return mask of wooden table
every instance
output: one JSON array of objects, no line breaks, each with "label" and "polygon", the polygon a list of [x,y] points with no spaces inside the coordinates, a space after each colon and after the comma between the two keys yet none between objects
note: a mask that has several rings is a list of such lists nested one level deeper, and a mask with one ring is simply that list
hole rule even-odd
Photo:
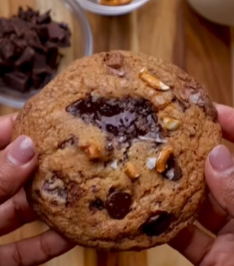
[{"label": "wooden table", "polygon": [[[216,25],[206,21],[195,14],[187,5],[183,0],[152,0],[141,9],[131,14],[120,17],[103,17],[87,13],[93,30],[95,52],[113,49],[125,49],[144,52],[174,62],[194,76],[207,87],[214,101],[216,101],[230,105],[233,105],[231,62],[231,30],[226,27]],[[145,252],[137,253],[117,253],[113,254],[105,253],[97,253],[93,250],[85,249],[78,247],[67,254],[44,265],[47,266],[162,266],[187,266],[192,265],[176,252],[166,246],[162,246]],[[0,239],[0,244],[11,242],[40,233],[47,228],[39,222],[26,226],[15,232]],[[57,0],[4,0],[4,5],[0,5],[0,16],[7,16],[15,12],[19,4],[32,6],[38,4],[48,1],[59,1]],[[1,115],[13,112],[13,109],[5,106],[0,106],[0,113]],[[228,146],[233,150],[232,144]]]}]

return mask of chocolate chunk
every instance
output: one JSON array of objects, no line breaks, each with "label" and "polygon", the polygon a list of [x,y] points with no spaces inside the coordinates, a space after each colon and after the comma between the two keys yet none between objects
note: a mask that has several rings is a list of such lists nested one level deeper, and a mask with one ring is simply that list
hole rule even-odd
[{"label": "chocolate chunk", "polygon": [[48,35],[48,27],[45,25],[36,25],[35,28],[35,32],[36,30],[37,34],[41,41],[43,41],[43,42],[47,40],[49,36]]},{"label": "chocolate chunk", "polygon": [[70,34],[71,34],[71,32],[67,24],[63,22],[62,23],[58,23],[61,28],[65,30]]},{"label": "chocolate chunk", "polygon": [[32,8],[28,7],[27,10],[25,10],[21,7],[19,7],[18,12],[18,17],[22,19],[23,20],[30,22],[32,22],[36,16],[37,18],[39,14],[39,12],[38,11],[34,11]]},{"label": "chocolate chunk", "polygon": [[22,37],[24,33],[30,30],[29,25],[23,20],[17,17],[15,17],[11,19],[11,23],[15,32],[18,37]]},{"label": "chocolate chunk", "polygon": [[179,166],[177,161],[174,156],[172,156],[168,159],[166,169],[162,174],[163,176],[164,177],[168,179],[173,181],[177,181],[181,179],[182,175],[181,168]]},{"label": "chocolate chunk", "polygon": [[47,56],[47,61],[48,65],[52,67],[53,68],[57,67],[58,61],[58,55],[59,53],[57,45],[53,43],[48,41],[48,42],[45,43]]},{"label": "chocolate chunk", "polygon": [[6,85],[15,90],[17,90],[21,92],[24,92],[28,90],[30,86],[30,78],[26,75],[20,72],[12,72],[4,75],[3,80],[4,81]]},{"label": "chocolate chunk", "polygon": [[6,73],[11,71],[12,69],[12,68],[11,64],[10,64],[4,60],[0,58],[0,75],[4,75]]},{"label": "chocolate chunk", "polygon": [[34,75],[34,73],[32,76],[32,80],[34,89],[39,89],[43,87],[45,86],[43,85],[47,83],[45,81],[47,77],[47,74],[45,73],[41,73],[43,74]]},{"label": "chocolate chunk", "polygon": [[12,37],[11,35],[11,40],[14,45],[18,50],[19,52],[23,52],[28,46],[26,41],[22,39],[19,39],[15,36],[17,35],[13,35]]},{"label": "chocolate chunk", "polygon": [[143,233],[149,236],[158,236],[165,232],[169,227],[173,220],[173,215],[166,213],[168,212],[159,211],[150,217],[148,219],[143,225],[141,229]]},{"label": "chocolate chunk", "polygon": [[0,39],[0,52],[1,58],[6,60],[7,61],[11,60],[14,57],[15,53],[15,47],[10,40],[6,39],[2,39],[1,41]]},{"label": "chocolate chunk", "polygon": [[51,10],[48,11],[38,17],[37,18],[37,23],[40,24],[46,24],[51,22],[51,15],[50,17]]},{"label": "chocolate chunk", "polygon": [[5,36],[9,35],[14,32],[13,25],[12,27],[11,21],[4,18],[1,18],[0,21],[0,38],[4,37]]},{"label": "chocolate chunk", "polygon": [[115,191],[109,195],[106,201],[105,206],[105,207],[112,218],[117,219],[122,219],[129,213],[132,202],[132,198],[130,194],[122,191]]},{"label": "chocolate chunk", "polygon": [[49,39],[53,41],[57,41],[56,42],[60,41],[65,37],[65,33],[64,29],[61,28],[58,23],[52,22],[49,24],[48,25],[48,31]]},{"label": "chocolate chunk", "polygon": [[63,48],[68,47],[71,45],[70,39],[70,35],[67,33],[65,33],[65,35],[63,39],[62,39],[57,43],[59,47]]},{"label": "chocolate chunk", "polygon": [[19,67],[20,66],[21,66],[26,63],[30,63],[32,61],[35,54],[35,52],[31,47],[27,47],[24,51],[19,59],[15,62],[15,66]]},{"label": "chocolate chunk", "polygon": [[37,34],[35,33],[37,32],[31,31],[26,31],[28,32],[24,32],[24,37],[25,39],[31,47],[40,51],[44,51],[44,48]]},{"label": "chocolate chunk", "polygon": [[46,59],[46,56],[43,54],[36,53],[34,57],[33,68],[33,74],[35,75],[44,74],[42,73],[47,73],[48,71]]},{"label": "chocolate chunk", "polygon": [[104,209],[104,205],[103,201],[99,198],[97,198],[93,201],[91,201],[89,207],[91,211],[102,210]]},{"label": "chocolate chunk", "polygon": [[216,121],[218,116],[218,113],[211,100],[210,100],[208,95],[206,91],[202,88],[200,84],[193,80],[190,80],[188,83],[186,88],[185,89],[185,96],[187,101],[196,105],[202,109],[213,121]]},{"label": "chocolate chunk", "polygon": [[107,65],[108,66],[112,68],[117,69],[121,68],[123,66],[124,58],[122,54],[116,52],[114,53],[107,53],[106,56],[105,60]]},{"label": "chocolate chunk", "polygon": [[153,105],[148,101],[144,99],[127,97],[120,99],[115,99],[101,98],[95,99],[90,96],[80,100],[68,106],[66,109],[67,112],[74,116],[80,117],[82,119],[87,123],[90,123],[98,127],[102,130],[107,132],[110,134],[122,139],[124,136],[124,141],[128,142],[141,136],[156,137],[157,133],[162,130],[158,122]]}]

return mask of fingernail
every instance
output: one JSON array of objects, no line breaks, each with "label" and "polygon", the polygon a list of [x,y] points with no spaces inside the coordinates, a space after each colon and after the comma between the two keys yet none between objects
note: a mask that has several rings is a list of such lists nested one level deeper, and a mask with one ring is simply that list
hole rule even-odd
[{"label": "fingernail", "polygon": [[209,158],[211,164],[214,169],[218,171],[224,171],[234,167],[234,161],[232,156],[228,149],[225,146],[221,145],[217,147],[210,153]]},{"label": "fingernail", "polygon": [[32,140],[29,137],[25,136],[21,136],[12,143],[7,155],[9,160],[14,164],[19,165],[23,165],[29,162],[34,156],[35,152],[34,153],[34,148]]}]

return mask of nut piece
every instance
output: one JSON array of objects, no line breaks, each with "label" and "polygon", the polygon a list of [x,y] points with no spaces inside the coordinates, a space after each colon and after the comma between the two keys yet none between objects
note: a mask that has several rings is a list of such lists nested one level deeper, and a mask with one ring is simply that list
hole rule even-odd
[{"label": "nut piece", "polygon": [[96,144],[92,144],[88,145],[80,147],[83,151],[84,150],[87,155],[89,159],[90,160],[101,159],[102,155],[101,156],[101,152],[99,148]]},{"label": "nut piece", "polygon": [[99,0],[99,3],[102,5],[116,6],[129,4],[130,2],[131,4],[132,0]]},{"label": "nut piece", "polygon": [[139,75],[140,79],[145,82],[151,87],[154,89],[156,89],[162,91],[166,91],[170,89],[170,87],[159,80],[155,77],[151,75],[146,67],[145,67],[140,71]]},{"label": "nut piece", "polygon": [[181,125],[181,121],[178,120],[170,117],[164,117],[162,120],[163,123],[166,129],[172,131],[177,130]]},{"label": "nut piece", "polygon": [[161,150],[156,163],[156,171],[160,173],[163,173],[166,169],[167,162],[171,154],[172,156],[173,152],[173,148],[171,146],[167,146]]},{"label": "nut piece", "polygon": [[140,175],[133,164],[129,162],[127,163],[126,163],[124,171],[126,175],[128,175],[129,178],[134,179],[138,178]]}]

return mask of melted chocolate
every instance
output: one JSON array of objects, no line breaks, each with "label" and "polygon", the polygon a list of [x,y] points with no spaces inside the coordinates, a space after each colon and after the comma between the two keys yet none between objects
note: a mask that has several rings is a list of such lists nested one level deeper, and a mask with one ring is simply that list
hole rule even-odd
[{"label": "melted chocolate", "polygon": [[167,163],[166,170],[162,173],[163,177],[168,179],[172,181],[177,181],[181,179],[182,175],[181,169],[175,157],[172,156],[168,159]]},{"label": "melted chocolate", "polygon": [[165,232],[169,227],[171,223],[173,220],[173,215],[166,213],[168,212],[158,211],[158,212],[153,215],[154,216],[149,217],[142,227],[142,232],[149,236],[158,236]]},{"label": "melted chocolate", "polygon": [[90,202],[90,203],[89,207],[91,211],[99,210],[103,210],[104,208],[104,203],[100,198],[96,198],[94,201]]},{"label": "melted chocolate", "polygon": [[146,136],[150,138],[156,138],[161,130],[155,111],[151,103],[144,99],[127,97],[119,99],[99,98],[95,99],[90,96],[80,100],[67,107],[66,111],[72,115],[79,117],[87,123],[91,123],[96,126],[114,136],[119,138],[122,142],[129,142],[134,139],[140,136]]}]

